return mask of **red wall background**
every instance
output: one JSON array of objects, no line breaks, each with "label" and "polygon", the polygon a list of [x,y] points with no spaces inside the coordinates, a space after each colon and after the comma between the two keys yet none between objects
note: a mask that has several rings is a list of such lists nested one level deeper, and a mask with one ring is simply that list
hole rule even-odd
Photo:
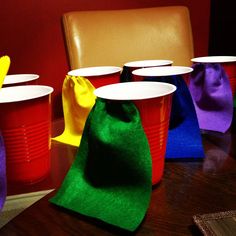
[{"label": "red wall background", "polygon": [[0,56],[5,55],[9,55],[11,59],[11,66],[8,74],[23,73],[35,73],[40,75],[39,82],[41,84],[52,86],[55,89],[52,97],[53,109],[53,118],[57,118],[63,116],[61,100],[61,89],[64,78],[68,70],[69,70],[64,43],[61,21],[62,14],[69,11],[80,10],[121,9],[176,5],[184,5],[189,7],[192,24],[194,43],[195,56],[201,56],[208,55],[209,26],[210,18],[210,0],[200,0],[196,1],[182,0],[119,0],[115,1],[111,0],[94,0],[92,1],[84,0],[11,0],[0,0]]}]

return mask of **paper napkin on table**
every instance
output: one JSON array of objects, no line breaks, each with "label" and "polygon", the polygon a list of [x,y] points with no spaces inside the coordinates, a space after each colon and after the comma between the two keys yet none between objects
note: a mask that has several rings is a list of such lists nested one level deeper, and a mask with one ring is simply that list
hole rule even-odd
[{"label": "paper napkin on table", "polygon": [[181,158],[189,158],[193,159],[198,158],[204,158],[204,152],[200,130],[196,113],[192,98],[186,83],[181,75],[172,75],[174,76],[151,77],[146,80],[154,81],[170,83],[176,86],[177,88],[176,92],[173,95],[172,102],[172,106],[169,126],[168,135],[167,145],[166,150],[166,159]]},{"label": "paper napkin on table", "polygon": [[196,63],[193,67],[194,70],[191,74],[190,82],[189,87],[194,103],[197,114],[198,119],[200,128],[205,130],[209,130],[216,131],[224,133],[228,130],[231,124],[233,116],[233,100],[232,93],[229,80],[223,68],[220,64],[216,63]]},{"label": "paper napkin on table", "polygon": [[96,103],[89,115],[87,120],[79,149],[76,158],[57,193],[50,201],[55,204],[90,217],[96,218],[110,224],[133,232],[141,223],[146,213],[149,204],[152,188],[151,177],[152,169],[150,151],[147,139],[142,126],[138,110],[132,102],[114,102],[97,99]]},{"label": "paper napkin on table", "polygon": [[79,147],[82,134],[87,117],[92,108],[95,103],[96,97],[93,92],[95,89],[91,83],[85,77],[71,76],[67,75],[63,83],[62,92],[62,101],[65,125],[64,132],[60,135],[51,139],[74,146]]}]

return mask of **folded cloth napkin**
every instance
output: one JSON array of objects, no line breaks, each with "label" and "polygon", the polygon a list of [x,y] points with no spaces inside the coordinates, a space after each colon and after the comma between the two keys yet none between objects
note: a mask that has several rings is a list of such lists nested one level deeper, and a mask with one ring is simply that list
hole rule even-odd
[{"label": "folded cloth napkin", "polygon": [[79,147],[82,134],[87,117],[92,108],[95,103],[96,97],[93,92],[95,89],[91,83],[86,78],[80,77],[71,76],[67,75],[63,83],[62,92],[62,100],[65,126],[64,130],[62,134],[51,139],[74,146]]},{"label": "folded cloth napkin", "polygon": [[193,159],[198,158],[204,158],[204,152],[200,130],[193,102],[188,88],[184,80],[181,75],[172,75],[174,76],[153,77],[149,77],[144,80],[150,81],[154,81],[170,83],[176,86],[177,88],[176,92],[173,94],[172,105],[169,127],[168,133],[168,137],[166,151],[166,159],[189,158]]},{"label": "folded cloth napkin", "polygon": [[1,211],[5,202],[6,194],[6,171],[5,154],[5,149],[2,134],[1,136],[1,132],[0,135],[0,211]]},{"label": "folded cloth napkin", "polygon": [[90,113],[86,122],[80,146],[76,158],[57,193],[50,201],[57,205],[100,220],[127,230],[134,231],[142,221],[148,208],[152,189],[151,175],[152,169],[150,151],[147,139],[142,126],[138,110],[132,102],[118,102],[106,101],[98,98],[95,105]]},{"label": "folded cloth napkin", "polygon": [[192,66],[194,70],[191,74],[190,80],[189,87],[194,103],[199,123],[200,128],[206,130],[218,131],[223,133],[227,131],[230,127],[232,121],[233,113],[233,100],[232,93],[229,81],[226,73],[221,65],[217,63],[197,63]]}]

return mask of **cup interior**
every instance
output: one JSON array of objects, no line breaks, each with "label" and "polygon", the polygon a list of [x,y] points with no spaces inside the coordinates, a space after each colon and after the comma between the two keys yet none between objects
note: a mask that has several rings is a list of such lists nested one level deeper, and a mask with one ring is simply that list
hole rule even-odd
[{"label": "cup interior", "polygon": [[180,66],[161,66],[159,67],[154,67],[138,69],[133,71],[132,74],[139,76],[147,77],[150,76],[150,77],[155,76],[169,76],[176,75],[187,74],[193,71],[194,70],[190,67]]},{"label": "cup interior", "polygon": [[35,80],[39,78],[39,75],[35,74],[14,74],[10,75],[6,75],[6,77],[5,77],[3,85],[7,85],[14,84],[23,83]]},{"label": "cup interior", "polygon": [[0,103],[5,103],[16,102],[33,99],[45,96],[50,94],[53,92],[53,88],[48,86],[40,85],[25,85],[23,86],[5,87],[0,90]]},{"label": "cup interior", "polygon": [[204,57],[198,57],[191,59],[192,62],[199,63],[217,63],[232,62],[236,62],[236,56],[206,56]]},{"label": "cup interior", "polygon": [[121,67],[111,66],[99,66],[95,67],[90,67],[82,68],[74,70],[68,72],[68,75],[73,76],[82,76],[86,77],[93,76],[107,75],[116,73],[121,71],[122,69]]},{"label": "cup interior", "polygon": [[168,65],[172,65],[173,63],[173,61],[169,60],[140,60],[138,61],[134,61],[125,63],[124,66],[129,67],[135,68],[146,67],[163,66]]},{"label": "cup interior", "polygon": [[150,82],[140,81],[138,82],[131,82],[119,83],[103,86],[95,90],[94,93],[96,96],[104,99],[113,100],[137,100],[155,98],[167,95],[172,93],[176,90],[176,86],[175,86],[171,84],[159,82]]}]

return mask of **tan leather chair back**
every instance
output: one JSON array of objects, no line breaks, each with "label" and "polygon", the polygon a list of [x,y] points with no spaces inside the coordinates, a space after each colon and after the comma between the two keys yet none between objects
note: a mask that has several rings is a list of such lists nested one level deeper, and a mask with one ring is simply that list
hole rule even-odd
[{"label": "tan leather chair back", "polygon": [[190,58],[193,58],[193,47],[192,32],[189,13],[188,9],[183,6],[172,6],[170,7],[159,7],[138,9],[116,10],[80,11],[71,12],[63,14],[63,23],[69,59],[70,67],[72,69],[91,66],[106,66],[104,65],[120,66],[129,61],[151,59],[164,59],[173,60],[175,65],[191,66]]}]

